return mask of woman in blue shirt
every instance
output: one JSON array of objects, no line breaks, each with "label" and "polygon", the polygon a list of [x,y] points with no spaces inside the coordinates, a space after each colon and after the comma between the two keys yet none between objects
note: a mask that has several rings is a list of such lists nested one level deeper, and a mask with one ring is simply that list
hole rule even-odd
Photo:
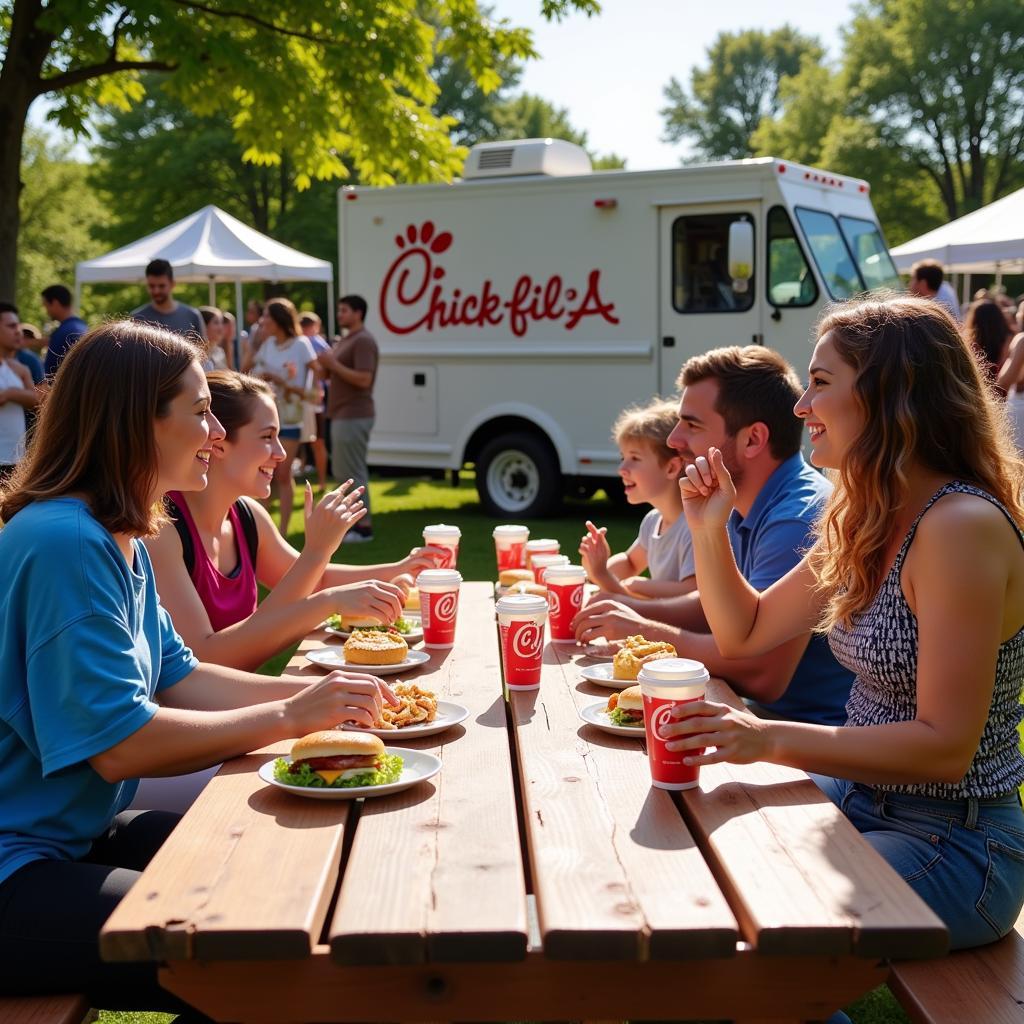
[{"label": "woman in blue shirt", "polygon": [[116,323],[96,329],[69,352],[39,419],[35,443],[0,496],[0,575],[6,583],[0,595],[0,959],[0,995],[82,990],[95,1007],[180,1012],[179,1022],[206,1020],[159,988],[153,965],[104,964],[98,953],[98,930],[178,819],[164,812],[126,812],[140,777],[184,774],[276,741],[348,721],[370,724],[391,692],[371,676],[332,673],[314,685],[199,664],[178,636],[155,591],[150,560],[140,538],[154,534],[165,522],[160,499],[166,491],[204,488],[212,444],[224,437],[221,425],[209,414],[210,396],[195,346],[174,334],[136,323]]}]

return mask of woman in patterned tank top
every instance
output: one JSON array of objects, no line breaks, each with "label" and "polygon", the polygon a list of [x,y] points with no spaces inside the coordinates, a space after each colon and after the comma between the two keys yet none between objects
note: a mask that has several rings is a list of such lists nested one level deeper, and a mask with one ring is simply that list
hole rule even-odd
[{"label": "woman in patterned tank top", "polygon": [[688,467],[680,488],[693,537],[701,602],[718,645],[725,657],[755,657],[796,636],[825,631],[838,660],[856,673],[844,728],[766,721],[719,704],[701,703],[695,716],[673,725],[675,749],[716,748],[689,763],[773,761],[819,774],[817,781],[879,852],[948,925],[953,949],[984,944],[1010,931],[1024,902],[1024,815],[1018,793],[1024,774],[1017,729],[1024,669],[1024,508],[1020,502],[1024,471],[1000,406],[957,327],[942,307],[928,300],[903,297],[850,303],[832,307],[819,323],[807,388],[794,410],[809,426],[813,464],[834,472],[835,492],[823,515],[815,544],[798,566],[762,595],[751,589],[735,567],[725,529],[735,489],[717,449]]}]

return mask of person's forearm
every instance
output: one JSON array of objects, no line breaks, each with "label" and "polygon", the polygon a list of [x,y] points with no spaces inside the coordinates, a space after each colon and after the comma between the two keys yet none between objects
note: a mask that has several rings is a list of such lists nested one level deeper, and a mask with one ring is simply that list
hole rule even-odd
[{"label": "person's forearm", "polygon": [[31,388],[11,388],[7,390],[7,400],[26,408],[33,408],[39,405],[40,397],[34,386]]},{"label": "person's forearm", "polygon": [[355,388],[368,391],[372,385],[372,374],[366,371],[360,371],[346,366],[330,353],[323,353],[319,358],[321,363],[333,374],[337,376],[344,382]]},{"label": "person's forearm", "polygon": [[694,530],[693,541],[699,597],[702,613],[720,649],[733,657],[742,657],[750,653],[744,649],[756,619],[760,594],[747,582],[738,569],[726,529]]},{"label": "person's forearm", "polygon": [[202,637],[187,637],[186,641],[200,661],[235,669],[252,670],[308,634],[331,613],[331,606],[323,595],[315,594],[289,601],[283,600],[276,587],[250,616],[240,622]]},{"label": "person's forearm", "polygon": [[394,562],[371,565],[342,565],[333,563],[327,566],[320,579],[317,589],[323,589],[331,587],[372,580],[389,582],[403,571],[402,562]]},{"label": "person's forearm", "polygon": [[691,593],[696,589],[693,577],[688,577],[686,581],[654,580],[638,577],[628,583],[628,593],[635,597],[647,599],[648,606],[651,599],[664,599],[684,596]]}]

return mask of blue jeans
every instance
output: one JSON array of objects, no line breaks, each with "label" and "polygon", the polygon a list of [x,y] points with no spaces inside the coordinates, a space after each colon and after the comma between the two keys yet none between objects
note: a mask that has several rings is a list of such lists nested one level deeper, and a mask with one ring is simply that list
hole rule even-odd
[{"label": "blue jeans", "polygon": [[812,774],[811,778],[850,820],[855,827],[949,928],[952,950],[990,943],[1012,930],[1024,902],[1024,811],[1017,793],[989,800],[948,800],[883,792],[867,785]]}]

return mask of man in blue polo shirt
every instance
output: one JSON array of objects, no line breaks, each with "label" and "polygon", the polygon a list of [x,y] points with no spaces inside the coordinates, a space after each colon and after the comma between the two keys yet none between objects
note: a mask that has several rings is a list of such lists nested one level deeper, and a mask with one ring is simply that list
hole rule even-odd
[{"label": "man in blue polo shirt", "polygon": [[67,287],[59,284],[54,284],[44,289],[41,294],[46,313],[49,318],[57,321],[58,325],[49,336],[44,369],[47,377],[52,378],[68,350],[88,330],[88,326],[73,310],[71,293]]},{"label": "man in blue polo shirt", "polygon": [[[713,446],[721,449],[738,493],[728,529],[739,569],[754,588],[764,591],[793,568],[812,542],[812,529],[831,490],[831,483],[805,462],[800,452],[802,425],[792,411],[803,390],[794,371],[778,353],[762,346],[720,348],[690,359],[680,372],[680,421],[667,441],[689,464]],[[720,656],[701,608],[698,591],[681,597],[649,600],[631,598],[595,599],[576,617],[577,639],[586,642],[600,636],[615,640],[633,634],[673,643],[680,655],[704,661],[712,675],[723,677],[760,712],[769,716],[820,724],[842,724],[853,676],[838,664],[821,634],[798,636],[760,658],[731,659]]]}]

